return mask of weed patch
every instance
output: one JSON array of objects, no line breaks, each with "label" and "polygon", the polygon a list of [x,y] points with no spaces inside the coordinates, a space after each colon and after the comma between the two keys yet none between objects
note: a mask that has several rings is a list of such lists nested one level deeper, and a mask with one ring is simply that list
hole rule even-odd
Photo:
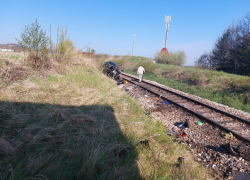
[{"label": "weed patch", "polygon": [[29,52],[27,57],[26,59],[29,65],[30,66],[34,68],[35,69],[48,69],[52,67],[52,63],[47,55],[45,55],[41,53],[33,52]]},{"label": "weed patch", "polygon": [[48,76],[48,80],[51,81],[58,81],[58,78],[55,76]]},{"label": "weed patch", "polygon": [[2,82],[7,83],[23,80],[28,74],[27,69],[29,69],[21,64],[14,64],[8,61],[5,61],[5,66],[4,64],[0,70],[0,74],[1,76]]}]

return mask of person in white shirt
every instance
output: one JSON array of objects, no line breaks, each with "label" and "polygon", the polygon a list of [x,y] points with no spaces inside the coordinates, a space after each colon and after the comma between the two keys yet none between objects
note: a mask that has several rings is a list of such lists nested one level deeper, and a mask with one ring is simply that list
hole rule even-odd
[{"label": "person in white shirt", "polygon": [[143,75],[143,74],[145,71],[145,70],[140,64],[140,66],[137,71],[137,73],[139,77],[139,82],[141,83]]}]

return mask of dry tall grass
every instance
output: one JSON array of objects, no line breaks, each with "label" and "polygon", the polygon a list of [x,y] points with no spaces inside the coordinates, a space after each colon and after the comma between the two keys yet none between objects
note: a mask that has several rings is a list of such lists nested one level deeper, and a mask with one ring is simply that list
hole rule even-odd
[{"label": "dry tall grass", "polygon": [[25,55],[24,54],[23,52],[8,52],[0,51],[0,59],[14,59],[12,58],[17,59],[21,58]]}]

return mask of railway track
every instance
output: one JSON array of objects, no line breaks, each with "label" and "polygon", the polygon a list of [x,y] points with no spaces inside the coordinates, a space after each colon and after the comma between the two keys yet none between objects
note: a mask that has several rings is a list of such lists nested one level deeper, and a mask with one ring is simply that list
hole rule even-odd
[{"label": "railway track", "polygon": [[158,86],[148,82],[144,81],[141,83],[138,82],[138,79],[128,74],[122,73],[121,78],[142,88],[156,95],[157,96],[161,96],[161,98],[166,100],[182,108],[190,113],[195,115],[203,119],[209,123],[214,125],[218,127],[224,131],[228,133],[230,132],[238,139],[245,142],[250,143],[250,121],[242,118],[221,110],[208,105],[180,94]]}]

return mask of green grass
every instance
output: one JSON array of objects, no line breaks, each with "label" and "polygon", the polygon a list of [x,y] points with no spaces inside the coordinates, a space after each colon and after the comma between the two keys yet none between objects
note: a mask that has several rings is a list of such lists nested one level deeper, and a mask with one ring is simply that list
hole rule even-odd
[{"label": "green grass", "polygon": [[1,54],[0,59],[12,59],[17,60],[22,56],[18,55],[2,55]]},{"label": "green grass", "polygon": [[48,76],[48,80],[51,81],[58,81],[58,78],[55,76]]}]

